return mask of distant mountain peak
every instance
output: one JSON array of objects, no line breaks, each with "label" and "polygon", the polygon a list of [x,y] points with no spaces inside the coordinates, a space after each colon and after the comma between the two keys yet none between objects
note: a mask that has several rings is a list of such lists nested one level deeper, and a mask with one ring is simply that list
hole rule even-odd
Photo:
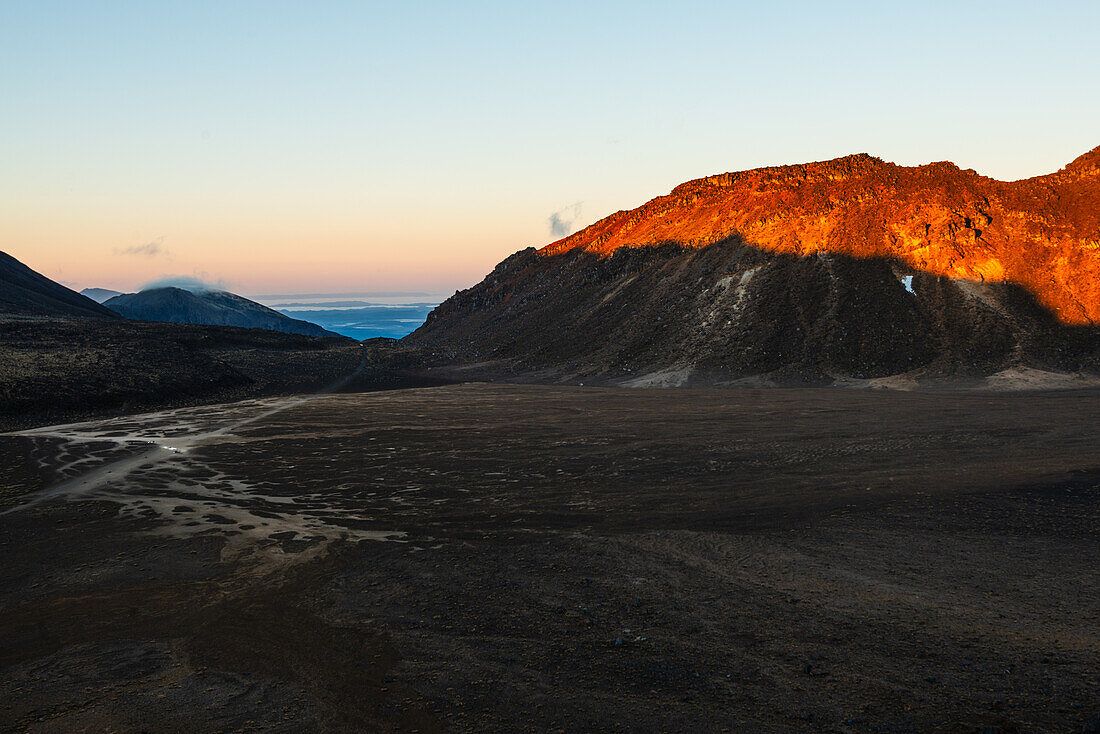
[{"label": "distant mountain peak", "polygon": [[127,318],[148,321],[257,328],[287,333],[333,337],[338,335],[312,323],[292,318],[241,296],[220,290],[192,290],[174,285],[148,288],[137,293],[117,296],[105,302],[105,306]]},{"label": "distant mountain peak", "polygon": [[122,294],[121,292],[109,289],[97,288],[86,288],[80,291],[80,294],[93,300],[98,303],[102,304],[109,299]]}]

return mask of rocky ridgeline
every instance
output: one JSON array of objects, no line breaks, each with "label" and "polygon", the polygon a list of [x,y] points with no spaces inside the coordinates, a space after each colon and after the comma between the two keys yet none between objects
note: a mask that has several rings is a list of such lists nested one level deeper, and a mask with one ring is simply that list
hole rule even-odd
[{"label": "rocky ridgeline", "polygon": [[893,258],[924,272],[956,278],[1013,283],[1022,286],[1066,324],[1088,324],[1100,321],[1100,151],[1098,147],[1056,173],[1015,182],[997,181],[945,162],[905,168],[864,154],[818,163],[723,174],[688,182],[634,210],[617,213],[542,249],[545,256],[580,249],[606,256],[622,247],[645,247],[669,243],[698,248],[736,236],[767,251],[796,254],[827,252],[854,256]]}]

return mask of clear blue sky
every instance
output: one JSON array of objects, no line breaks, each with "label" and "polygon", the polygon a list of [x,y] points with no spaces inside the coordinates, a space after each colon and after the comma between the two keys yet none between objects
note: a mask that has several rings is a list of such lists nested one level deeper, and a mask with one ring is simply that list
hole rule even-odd
[{"label": "clear blue sky", "polygon": [[578,226],[659,195],[685,180],[728,170],[823,159],[864,151],[907,165],[945,159],[1006,180],[1051,172],[1100,142],[1100,2],[758,2],[746,3],[260,2],[65,2],[0,0],[0,248],[68,284],[131,288],[157,276],[182,274],[221,280],[243,292],[466,287],[514,250],[551,241],[548,217],[559,209]]}]

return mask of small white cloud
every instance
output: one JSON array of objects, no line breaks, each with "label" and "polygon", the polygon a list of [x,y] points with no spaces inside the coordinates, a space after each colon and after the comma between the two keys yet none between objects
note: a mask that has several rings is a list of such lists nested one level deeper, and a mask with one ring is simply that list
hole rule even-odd
[{"label": "small white cloud", "polygon": [[548,218],[549,231],[551,235],[560,238],[568,235],[573,231],[575,223],[579,219],[582,208],[582,202],[577,202],[569,206],[564,207],[552,213]]},{"label": "small white cloud", "polygon": [[227,290],[224,282],[219,280],[212,283],[200,278],[191,276],[166,276],[145,284],[138,290],[143,291],[172,287],[178,288],[196,293]]},{"label": "small white cloud", "polygon": [[167,251],[163,247],[163,237],[159,237],[151,241],[140,245],[135,245],[124,248],[116,248],[113,254],[122,256],[131,255],[140,255],[149,257],[153,257],[161,255],[167,255]]}]

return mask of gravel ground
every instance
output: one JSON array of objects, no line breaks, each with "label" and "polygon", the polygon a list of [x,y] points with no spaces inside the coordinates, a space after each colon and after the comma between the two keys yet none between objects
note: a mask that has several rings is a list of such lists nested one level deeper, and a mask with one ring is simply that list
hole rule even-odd
[{"label": "gravel ground", "polygon": [[690,391],[603,389],[474,384],[380,393],[258,400],[0,436],[0,554],[0,729],[15,731],[624,731],[1079,732],[1100,710],[1100,446],[1094,424],[1100,393],[934,394],[819,389]]}]

